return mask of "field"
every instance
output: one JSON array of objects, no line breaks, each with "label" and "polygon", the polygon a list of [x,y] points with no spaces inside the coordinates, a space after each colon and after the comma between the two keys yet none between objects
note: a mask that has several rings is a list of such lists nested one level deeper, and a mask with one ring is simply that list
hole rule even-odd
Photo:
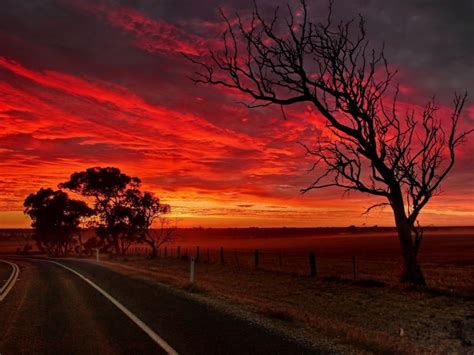
[{"label": "field", "polygon": [[467,353],[474,350],[474,298],[454,292],[444,292],[431,288],[424,289],[362,280],[356,281],[328,278],[317,278],[250,268],[239,268],[235,266],[201,262],[196,265],[195,284],[189,284],[189,262],[170,257],[147,260],[142,257],[129,256],[121,259],[103,259],[102,264],[128,276],[166,284],[182,290],[198,301],[214,307],[224,308],[230,312],[311,343],[320,344],[326,340],[335,346],[336,351],[344,353],[444,353],[448,352]]},{"label": "field", "polygon": [[[474,228],[441,228],[428,230],[420,258],[429,284],[427,288],[403,287],[396,282],[399,265],[397,240],[390,229],[363,229],[293,230],[271,229],[241,230],[215,230],[197,229],[179,230],[173,243],[161,249],[159,259],[146,260],[144,246],[133,246],[127,256],[118,258],[102,255],[102,264],[128,276],[160,282],[181,289],[200,302],[205,302],[217,307],[224,307],[235,313],[310,342],[320,343],[326,339],[345,352],[453,352],[468,353],[474,349]],[[3,232],[1,251],[14,251],[23,241],[22,237],[27,231]],[[200,261],[196,264],[196,284],[189,285],[189,256],[196,255],[198,245]],[[311,250],[317,257],[317,278],[309,277],[308,254]],[[255,249],[259,249],[259,266],[255,269]],[[220,247],[224,247],[224,265],[221,264]],[[353,255],[356,261],[356,279],[353,273]]]},{"label": "field", "polygon": [[32,231],[29,229],[0,229],[0,253],[9,254],[17,252],[17,250],[21,249],[28,244],[34,247],[34,243],[31,239]]},{"label": "field", "polygon": [[[273,271],[298,275],[306,275],[310,273],[309,252],[315,253],[317,277],[381,281],[387,283],[396,283],[400,268],[400,249],[394,230],[390,228],[289,228],[273,229],[259,228],[237,229],[211,229],[195,228],[177,230],[173,242],[160,249],[160,256],[177,257],[179,252],[180,256],[199,256],[200,260],[209,263],[221,263],[221,248],[223,248],[224,263],[228,266],[246,269],[255,267],[256,260],[255,251],[258,250],[258,268]],[[456,228],[430,228],[426,231],[420,254],[420,260],[428,283],[431,287],[470,295],[474,295],[474,227]],[[28,242],[34,246],[30,239],[31,230],[1,230],[0,235],[0,253],[13,253]],[[142,245],[133,245],[128,252],[129,255],[146,255],[150,250]]]},{"label": "field", "polygon": [[[374,228],[350,230],[339,228],[309,229],[285,230],[279,229],[221,230],[182,230],[178,232],[174,242],[166,247],[167,256],[176,257],[179,249],[180,254],[197,255],[199,245],[199,257],[203,262],[221,263],[221,246],[224,250],[224,261],[226,265],[238,268],[255,268],[255,250],[258,249],[258,268],[267,270],[300,275],[310,274],[309,253],[313,252],[316,256],[317,276],[325,278],[335,278],[365,280],[369,279],[390,283],[396,283],[400,268],[400,251],[398,241],[391,229]],[[423,242],[420,259],[428,284],[433,287],[446,290],[453,290],[474,296],[474,228],[440,228],[428,230]],[[148,252],[146,248],[131,247],[130,254],[142,254]],[[160,254],[165,255],[163,247]]]}]

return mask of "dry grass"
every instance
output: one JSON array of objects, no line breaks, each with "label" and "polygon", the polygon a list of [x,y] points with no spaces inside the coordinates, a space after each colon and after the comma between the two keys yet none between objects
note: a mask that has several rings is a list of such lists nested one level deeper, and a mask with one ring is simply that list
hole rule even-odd
[{"label": "dry grass", "polygon": [[[180,245],[181,255],[196,255],[196,246],[200,245],[200,256],[202,261],[220,262],[219,246],[224,246],[224,257],[226,265],[240,269],[252,269],[254,265],[254,249],[259,249],[260,269],[297,275],[309,275],[308,251],[312,251],[316,254],[318,276],[322,278],[339,279],[353,279],[353,256],[356,261],[356,278],[361,281],[374,280],[390,284],[397,283],[400,272],[400,249],[398,241],[392,232],[374,233],[351,233],[343,235],[299,235],[276,238],[270,234],[266,237],[246,238],[235,235],[230,238],[226,235],[218,236],[214,239],[201,237],[203,239],[187,238],[181,237],[167,248],[167,254],[175,256]],[[420,259],[427,282],[431,287],[449,292],[461,293],[474,296],[474,259],[472,251],[474,247],[474,228],[457,228],[451,229],[430,230],[424,239]]]},{"label": "dry grass", "polygon": [[128,261],[104,262],[110,267],[132,276],[148,278],[178,287],[203,296],[268,318],[280,328],[297,336],[315,342],[323,336],[342,346],[350,346],[353,351],[400,352],[409,353],[426,351],[439,353],[452,351],[466,353],[473,350],[474,303],[472,298],[416,288],[410,288],[367,282],[355,282],[337,279],[319,279],[260,270],[255,270],[201,263],[196,268],[196,285],[188,285],[188,263],[181,260],[171,259],[148,260],[128,258]]}]

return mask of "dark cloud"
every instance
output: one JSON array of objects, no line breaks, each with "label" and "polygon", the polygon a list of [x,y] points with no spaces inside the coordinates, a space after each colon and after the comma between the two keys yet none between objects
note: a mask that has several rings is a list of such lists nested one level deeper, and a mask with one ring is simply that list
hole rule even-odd
[{"label": "dark cloud", "polygon": [[470,0],[450,1],[433,0],[385,1],[367,1],[359,0],[352,3],[351,7],[354,12],[358,6],[361,13],[367,17],[370,36],[380,42],[385,42],[387,54],[390,61],[404,70],[408,70],[409,74],[401,78],[409,84],[420,87],[430,95],[438,92],[444,95],[449,95],[456,91],[472,91],[474,87],[474,47],[473,43],[474,29],[474,2]]}]

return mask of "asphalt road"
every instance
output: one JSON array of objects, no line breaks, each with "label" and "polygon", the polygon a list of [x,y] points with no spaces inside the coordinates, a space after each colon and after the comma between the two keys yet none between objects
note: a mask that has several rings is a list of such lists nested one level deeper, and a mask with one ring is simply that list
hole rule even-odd
[{"label": "asphalt road", "polygon": [[3,285],[5,281],[6,282],[10,275],[12,271],[12,270],[11,266],[5,263],[1,262],[0,263],[0,289]]},{"label": "asphalt road", "polygon": [[[0,354],[161,354],[165,351],[141,329],[99,292],[75,274],[56,265],[45,261],[20,259],[9,259],[20,266],[20,277],[10,293],[0,304]],[[84,275],[116,299],[161,337],[180,354],[294,354],[327,353],[327,349],[311,349],[245,320],[228,315],[208,306],[191,300],[167,288],[151,282],[125,276],[96,264],[80,261],[65,260],[61,262]]]}]

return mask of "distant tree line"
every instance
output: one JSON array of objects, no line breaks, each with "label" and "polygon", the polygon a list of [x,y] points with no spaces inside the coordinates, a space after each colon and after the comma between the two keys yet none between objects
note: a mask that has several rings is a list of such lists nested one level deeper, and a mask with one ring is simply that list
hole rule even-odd
[{"label": "distant tree line", "polygon": [[[30,194],[24,201],[24,212],[32,219],[33,237],[39,249],[51,256],[62,256],[66,255],[74,250],[79,253],[90,254],[95,247],[107,252],[113,252],[120,255],[124,255],[132,243],[147,243],[151,249],[150,257],[156,257],[159,246],[171,240],[174,230],[163,216],[170,212],[170,206],[161,203],[159,198],[152,193],[141,190],[141,182],[139,178],[128,176],[115,167],[93,167],[80,172],[73,173],[68,181],[58,184],[58,190],[41,188],[38,192]],[[95,236],[83,242],[83,232],[86,228],[95,230]],[[83,197],[83,201],[71,198],[65,190],[75,193]],[[151,225],[160,218],[158,231],[151,231]]]}]

